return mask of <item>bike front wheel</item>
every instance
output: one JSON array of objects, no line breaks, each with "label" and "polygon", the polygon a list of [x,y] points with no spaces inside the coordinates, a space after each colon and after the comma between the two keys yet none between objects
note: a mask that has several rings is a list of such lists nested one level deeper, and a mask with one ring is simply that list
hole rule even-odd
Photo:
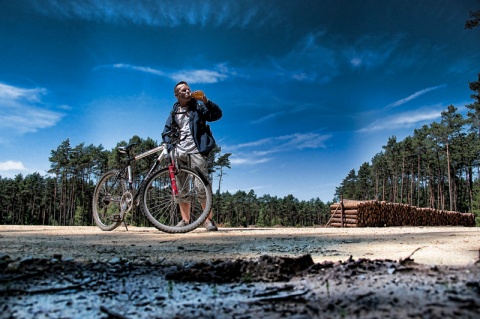
[{"label": "bike front wheel", "polygon": [[93,216],[96,223],[99,228],[105,231],[111,231],[118,227],[122,223],[120,212],[121,214],[122,197],[127,189],[126,181],[119,170],[111,170],[102,176],[95,189],[93,197]]},{"label": "bike front wheel", "polygon": [[[168,168],[160,170],[150,177],[143,185],[141,191],[141,209],[149,221],[159,230],[169,233],[185,233],[193,230],[204,223],[210,212],[212,204],[212,191],[208,180],[198,171],[185,167],[178,169],[175,175],[175,179],[178,191],[178,195],[174,195],[172,184]],[[190,219],[188,224],[182,223],[182,216],[181,209],[188,215]]]}]

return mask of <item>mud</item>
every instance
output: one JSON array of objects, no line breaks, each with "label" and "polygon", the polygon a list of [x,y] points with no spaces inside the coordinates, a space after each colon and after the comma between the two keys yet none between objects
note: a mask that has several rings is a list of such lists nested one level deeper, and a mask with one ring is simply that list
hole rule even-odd
[{"label": "mud", "polygon": [[93,227],[62,227],[0,226],[0,318],[259,318],[478,318],[480,314],[480,267],[479,262],[480,230],[476,228],[450,227],[435,228],[413,227],[406,228],[340,229],[325,228],[225,229],[212,233],[200,229],[188,234],[175,235],[165,234],[151,228],[120,228],[111,232],[103,232]]}]

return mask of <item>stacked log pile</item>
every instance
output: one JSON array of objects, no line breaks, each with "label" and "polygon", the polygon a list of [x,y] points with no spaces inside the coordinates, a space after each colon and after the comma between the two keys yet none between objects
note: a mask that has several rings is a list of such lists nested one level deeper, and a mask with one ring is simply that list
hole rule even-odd
[{"label": "stacked log pile", "polygon": [[334,227],[377,227],[400,226],[466,226],[471,227],[475,226],[475,218],[474,214],[449,211],[426,208],[419,208],[412,206],[402,204],[376,201],[353,201],[349,200],[330,205],[331,215],[331,219],[327,225]]}]

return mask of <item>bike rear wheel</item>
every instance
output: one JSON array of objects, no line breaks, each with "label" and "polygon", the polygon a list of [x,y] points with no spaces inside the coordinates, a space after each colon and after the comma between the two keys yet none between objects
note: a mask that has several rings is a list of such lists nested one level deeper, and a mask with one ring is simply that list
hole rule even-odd
[{"label": "bike rear wheel", "polygon": [[93,216],[96,223],[99,228],[105,231],[111,231],[118,227],[122,221],[120,217],[122,201],[122,197],[127,189],[127,185],[125,177],[117,170],[111,170],[102,176],[95,189],[93,197]]},{"label": "bike rear wheel", "polygon": [[[173,195],[172,188],[172,184],[168,168],[160,170],[150,177],[143,185],[141,191],[141,210],[147,218],[157,229],[169,233],[185,233],[193,230],[204,223],[210,212],[212,204],[212,192],[208,180],[198,171],[185,167],[177,169],[176,176],[176,182],[179,195]],[[190,222],[186,225],[178,225],[182,220],[180,208],[181,204],[190,208]]]}]

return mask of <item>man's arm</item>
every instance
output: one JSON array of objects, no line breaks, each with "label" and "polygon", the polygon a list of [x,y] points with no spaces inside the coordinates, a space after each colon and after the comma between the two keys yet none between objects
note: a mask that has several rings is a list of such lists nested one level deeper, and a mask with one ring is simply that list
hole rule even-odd
[{"label": "man's arm", "polygon": [[204,104],[205,109],[203,113],[203,115],[206,121],[210,121],[210,122],[218,120],[223,116],[223,113],[220,107],[215,103],[210,100],[206,100],[208,101]]},{"label": "man's arm", "polygon": [[172,116],[170,115],[167,119],[165,124],[164,129],[162,133],[162,139],[165,143],[169,144],[171,143],[171,139],[170,134],[172,131]]}]

